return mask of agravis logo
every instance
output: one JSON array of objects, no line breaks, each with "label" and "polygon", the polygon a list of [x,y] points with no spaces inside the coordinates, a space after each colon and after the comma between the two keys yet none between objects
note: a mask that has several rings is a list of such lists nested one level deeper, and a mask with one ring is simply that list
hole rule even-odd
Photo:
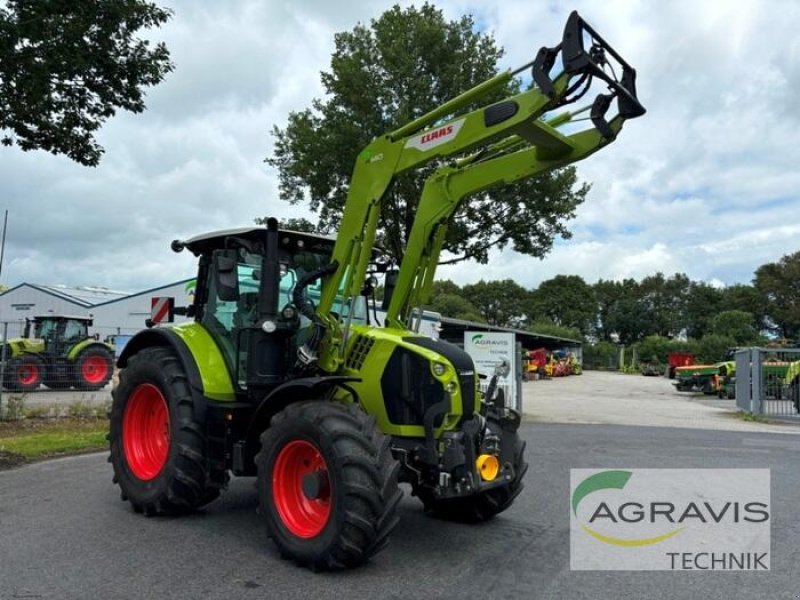
[{"label": "agravis logo", "polygon": [[573,570],[768,570],[770,561],[770,472],[766,469],[572,469],[570,502],[570,565]]},{"label": "agravis logo", "polygon": [[[575,489],[572,495],[572,509],[577,519],[577,508],[581,501],[594,492],[607,489],[617,489],[622,490],[628,482],[632,475],[631,471],[603,471],[587,478]],[[683,527],[676,528],[661,535],[636,539],[625,539],[603,534],[581,522],[581,528],[587,533],[596,539],[604,543],[624,547],[641,546],[659,543],[679,533]],[[605,502],[601,502],[590,517],[589,522],[593,522],[600,518],[610,518],[614,523],[616,521],[613,513]],[[642,505],[637,503],[626,503],[627,506],[643,511]],[[629,522],[633,522],[621,516],[620,518]],[[639,518],[644,514],[640,511]]]}]

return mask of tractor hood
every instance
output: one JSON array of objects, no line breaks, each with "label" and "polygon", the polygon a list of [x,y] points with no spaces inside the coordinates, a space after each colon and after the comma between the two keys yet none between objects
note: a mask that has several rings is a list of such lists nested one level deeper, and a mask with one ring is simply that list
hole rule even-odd
[{"label": "tractor hood", "polygon": [[13,357],[25,352],[32,353],[40,353],[44,351],[45,347],[44,340],[39,339],[17,338],[13,338],[6,342],[9,348],[9,356]]}]

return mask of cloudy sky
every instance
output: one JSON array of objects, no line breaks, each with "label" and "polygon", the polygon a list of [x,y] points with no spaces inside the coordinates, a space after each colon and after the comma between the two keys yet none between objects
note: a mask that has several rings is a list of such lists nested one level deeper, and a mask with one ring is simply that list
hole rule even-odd
[{"label": "cloudy sky", "polygon": [[[749,281],[756,266],[800,249],[800,147],[797,140],[800,127],[800,3],[788,1],[648,1],[560,2],[441,0],[435,2],[452,20],[467,12],[507,50],[502,67],[516,67],[529,61],[541,45],[558,43],[568,13],[575,8],[637,68],[639,94],[649,114],[629,123],[616,143],[578,165],[579,176],[593,187],[570,227],[574,234],[542,261],[508,252],[494,254],[491,264],[479,269],[469,263],[443,268],[439,274],[463,284],[482,279],[512,278],[529,288],[558,274],[577,274],[592,282],[600,278],[643,277],[658,270],[723,284]],[[260,0],[187,1],[164,3],[175,10],[173,20],[150,37],[166,41],[177,69],[148,94],[148,110],[140,115],[118,114],[97,136],[107,151],[98,169],[84,168],[64,158],[0,147],[0,208],[11,211],[2,282],[101,286],[133,292],[193,275],[192,257],[170,252],[169,241],[209,230],[250,224],[256,215],[309,216],[303,209],[278,200],[277,175],[263,160],[272,150],[271,127],[285,124],[289,111],[305,108],[322,93],[318,72],[328,69],[334,34],[376,17],[394,3],[389,1]]]}]

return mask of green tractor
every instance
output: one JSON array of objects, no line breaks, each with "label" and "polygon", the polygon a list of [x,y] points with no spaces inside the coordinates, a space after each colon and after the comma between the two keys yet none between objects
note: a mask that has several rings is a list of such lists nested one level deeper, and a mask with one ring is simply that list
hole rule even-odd
[{"label": "green tractor", "polygon": [[89,336],[88,327],[92,325],[92,318],[88,317],[49,314],[26,319],[25,330],[22,338],[8,340],[5,344],[6,367],[3,376],[3,388],[13,391],[34,391],[43,384],[52,389],[58,390],[72,388],[91,391],[105,387],[112,378],[114,358],[113,348]]},{"label": "green tractor", "polygon": [[[420,309],[428,299],[448,225],[465,196],[574,163],[613,142],[625,121],[645,113],[635,93],[635,71],[575,13],[571,14],[561,44],[540,50],[535,60],[519,70],[504,72],[397,130],[375,139],[358,156],[337,238],[280,230],[274,218],[265,226],[222,231],[173,242],[173,251],[187,250],[198,258],[197,287],[192,305],[174,309],[192,319],[186,323],[146,329],[132,338],[119,358],[120,380],[113,393],[109,440],[115,481],[135,511],[148,515],[188,513],[209,503],[224,490],[230,475],[257,477],[259,513],[281,554],[315,570],[352,567],[365,561],[385,546],[398,520],[399,482],[408,484],[430,514],[463,522],[482,522],[508,509],[522,490],[527,465],[518,431],[521,417],[497,395],[482,395],[473,361],[460,347],[418,334]],[[437,167],[426,181],[399,269],[381,259],[374,249],[381,205],[396,174],[433,162]],[[483,97],[507,85],[520,71],[531,69],[536,87],[498,103],[475,109]],[[568,112],[552,113],[585,94],[593,79],[603,82],[603,91],[587,107]],[[379,324],[369,304],[380,273],[385,274],[384,320]],[[588,126],[557,130],[583,111],[591,112]],[[564,68],[556,77],[550,74],[559,55]],[[605,117],[614,102],[617,114]]]}]

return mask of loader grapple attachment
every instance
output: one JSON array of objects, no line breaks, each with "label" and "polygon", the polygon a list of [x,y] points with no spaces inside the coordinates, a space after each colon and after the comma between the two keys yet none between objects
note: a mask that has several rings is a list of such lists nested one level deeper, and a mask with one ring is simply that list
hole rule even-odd
[{"label": "loader grapple attachment", "polygon": [[[560,52],[564,72],[579,78],[570,91],[575,92],[584,85],[587,90],[592,77],[598,77],[608,84],[611,94],[599,94],[592,105],[592,120],[599,131],[609,138],[613,137],[604,115],[616,97],[619,115],[626,119],[636,118],[645,114],[646,110],[638,99],[635,85],[636,71],[574,10],[568,19],[561,44],[553,48],[541,47],[532,67],[532,76],[538,87],[547,95],[553,99],[556,95],[551,73]],[[565,97],[559,105],[570,103],[578,98]]]}]

